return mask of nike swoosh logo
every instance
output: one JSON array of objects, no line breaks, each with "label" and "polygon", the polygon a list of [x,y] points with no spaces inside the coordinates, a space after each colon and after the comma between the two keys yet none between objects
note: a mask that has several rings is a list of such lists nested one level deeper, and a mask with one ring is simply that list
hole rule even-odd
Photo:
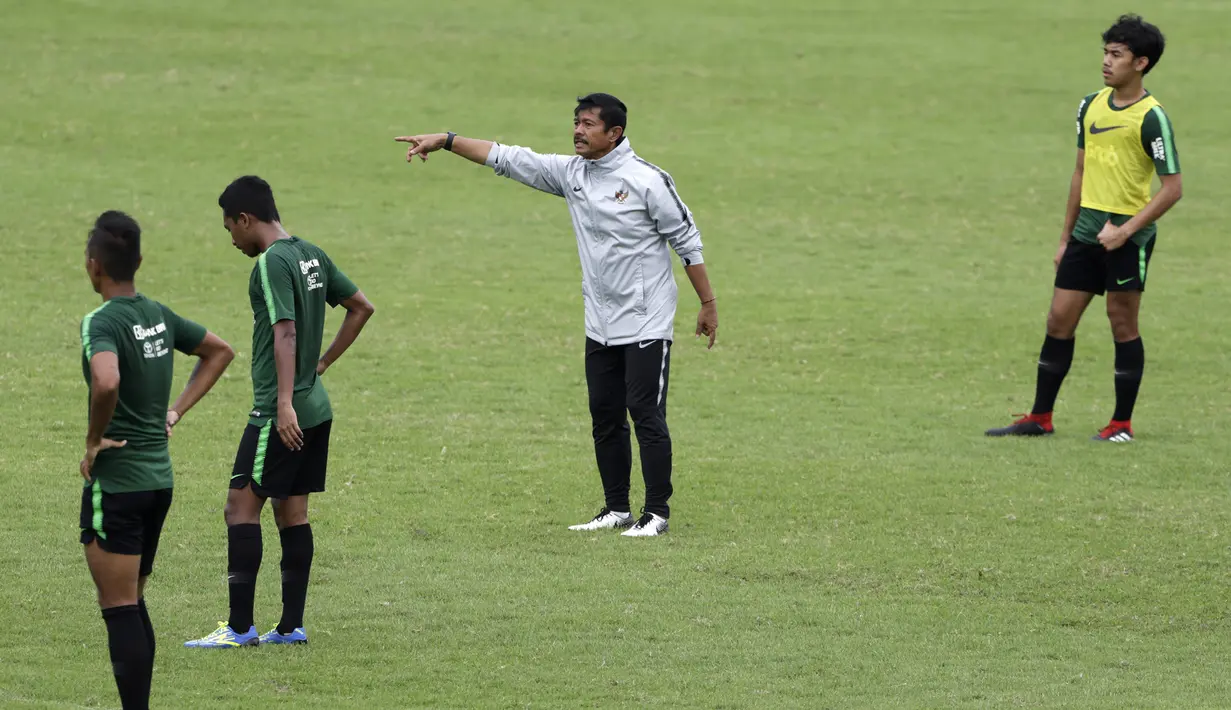
[{"label": "nike swoosh logo", "polygon": [[644,349],[654,344],[655,341],[646,341],[648,342],[643,342],[639,343],[639,347],[640,349]]},{"label": "nike swoosh logo", "polygon": [[1108,127],[1100,128],[1093,122],[1090,127],[1090,134],[1095,135],[1125,127],[1124,125],[1119,125]]},{"label": "nike swoosh logo", "polygon": [[1116,285],[1124,285],[1132,281],[1134,277],[1130,277],[1130,278],[1122,280],[1117,279],[1116,283],[1118,284]]},{"label": "nike swoosh logo", "polygon": [[581,187],[574,187],[573,190],[575,192],[579,192],[581,191]]}]

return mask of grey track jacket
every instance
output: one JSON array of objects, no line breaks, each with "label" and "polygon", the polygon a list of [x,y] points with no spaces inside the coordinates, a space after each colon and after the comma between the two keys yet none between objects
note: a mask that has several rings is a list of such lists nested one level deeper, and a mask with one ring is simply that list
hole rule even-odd
[{"label": "grey track jacket", "polygon": [[686,205],[681,201],[670,175],[635,155],[627,138],[603,158],[589,161],[581,157],[536,153],[526,148],[494,144],[486,163],[498,174],[547,193],[565,198],[571,214],[581,263],[586,336],[608,346],[660,339],[673,341],[673,323],[679,295],[673,275],[670,249],[675,251],[685,266],[703,263],[701,236]]}]

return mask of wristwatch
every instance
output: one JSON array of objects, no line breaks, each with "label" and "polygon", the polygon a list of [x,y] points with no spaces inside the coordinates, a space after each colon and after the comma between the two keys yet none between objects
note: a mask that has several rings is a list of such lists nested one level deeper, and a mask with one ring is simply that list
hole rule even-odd
[{"label": "wristwatch", "polygon": [[456,134],[452,132],[448,132],[443,148],[444,150],[448,151],[452,150],[453,141],[456,136]]}]

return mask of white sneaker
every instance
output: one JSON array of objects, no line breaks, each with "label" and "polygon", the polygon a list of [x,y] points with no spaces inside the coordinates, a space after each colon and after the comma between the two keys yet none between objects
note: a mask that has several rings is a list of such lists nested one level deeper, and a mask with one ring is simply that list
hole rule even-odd
[{"label": "white sneaker", "polygon": [[579,531],[591,531],[605,529],[614,529],[627,528],[633,524],[634,520],[629,512],[616,512],[604,507],[594,518],[587,523],[569,526],[568,530]]},{"label": "white sneaker", "polygon": [[634,537],[643,536],[658,536],[666,533],[669,527],[667,519],[652,513],[644,513],[638,521],[628,530],[622,533],[622,536]]}]

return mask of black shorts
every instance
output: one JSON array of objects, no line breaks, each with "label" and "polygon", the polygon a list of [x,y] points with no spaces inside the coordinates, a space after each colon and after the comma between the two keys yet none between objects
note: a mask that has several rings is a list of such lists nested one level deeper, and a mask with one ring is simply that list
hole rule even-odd
[{"label": "black shorts", "polygon": [[172,501],[172,489],[117,493],[103,493],[97,478],[92,485],[83,488],[80,518],[81,544],[87,544],[96,540],[100,548],[109,553],[141,556],[140,575],[145,577],[151,573],[162,529]]},{"label": "black shorts", "polygon": [[237,452],[229,488],[241,489],[251,484],[254,492],[260,497],[281,499],[325,491],[331,420],[303,430],[303,445],[299,451],[289,450],[282,441],[271,419],[261,428],[249,423],[244,432]]},{"label": "black shorts", "polygon": [[1101,295],[1109,291],[1144,291],[1148,266],[1154,246],[1155,239],[1150,239],[1144,247],[1129,241],[1118,249],[1109,252],[1101,245],[1071,240],[1065,250],[1056,273],[1055,287]]}]

